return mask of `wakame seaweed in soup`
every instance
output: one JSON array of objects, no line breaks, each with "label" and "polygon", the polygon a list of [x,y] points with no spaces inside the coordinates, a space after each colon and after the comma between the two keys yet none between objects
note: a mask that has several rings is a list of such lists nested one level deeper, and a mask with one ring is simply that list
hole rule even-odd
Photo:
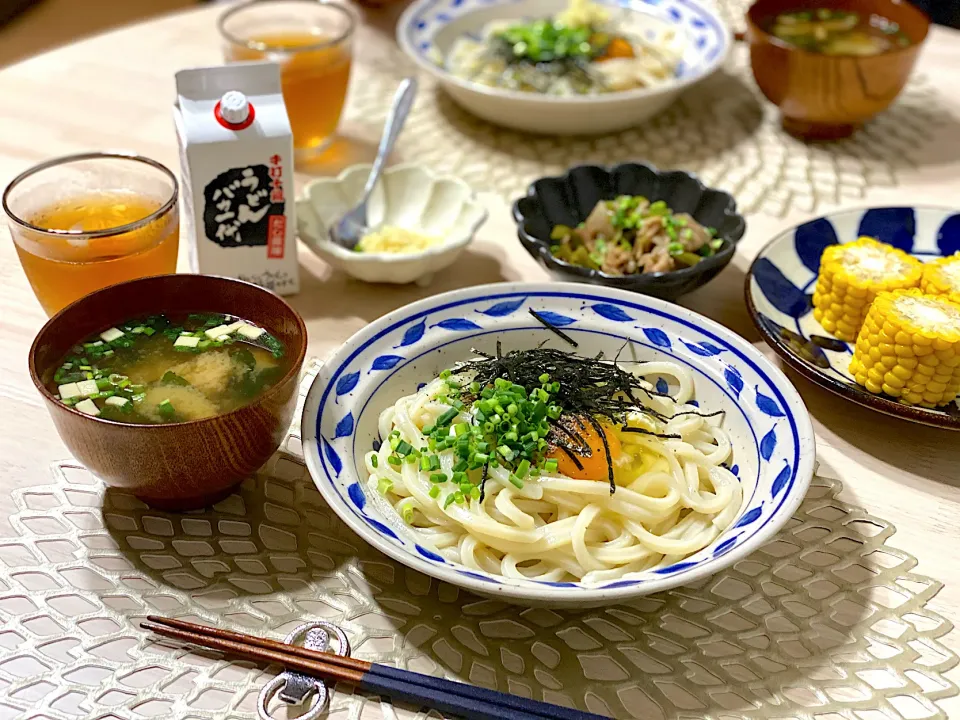
[{"label": "wakame seaweed in soup", "polygon": [[289,362],[283,344],[264,329],[237,317],[215,313],[195,313],[179,319],[156,315],[134,320],[109,328],[73,347],[47,382],[48,389],[64,404],[93,416],[130,423],[149,424],[181,422],[219,415],[251,403],[287,373]]}]

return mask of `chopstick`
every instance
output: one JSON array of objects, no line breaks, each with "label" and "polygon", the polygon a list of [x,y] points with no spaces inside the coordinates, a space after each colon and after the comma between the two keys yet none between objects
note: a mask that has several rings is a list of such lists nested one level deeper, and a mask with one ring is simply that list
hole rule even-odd
[{"label": "chopstick", "polygon": [[140,627],[160,635],[217,650],[243,658],[282,665],[288,669],[325,679],[344,682],[363,690],[473,720],[609,720],[602,716],[475,686],[325,652],[316,651],[270,639],[197,624],[172,618],[149,616]]}]

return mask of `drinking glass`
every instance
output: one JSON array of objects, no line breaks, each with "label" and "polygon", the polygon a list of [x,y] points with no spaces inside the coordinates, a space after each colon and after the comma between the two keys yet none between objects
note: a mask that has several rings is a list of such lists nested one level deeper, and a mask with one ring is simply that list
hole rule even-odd
[{"label": "drinking glass", "polygon": [[292,131],[295,153],[299,159],[317,155],[333,141],[346,98],[351,66],[351,48],[355,22],[352,12],[340,5],[322,0],[252,0],[230,8],[220,17],[219,28],[224,41],[225,61],[271,60],[280,64],[282,92]]},{"label": "drinking glass", "polygon": [[127,280],[175,272],[179,242],[178,183],[172,171],[156,161],[133,154],[96,152],[62,157],[39,164],[16,177],[3,192],[2,203],[23,270],[44,310],[51,315],[83,296],[101,288]]}]

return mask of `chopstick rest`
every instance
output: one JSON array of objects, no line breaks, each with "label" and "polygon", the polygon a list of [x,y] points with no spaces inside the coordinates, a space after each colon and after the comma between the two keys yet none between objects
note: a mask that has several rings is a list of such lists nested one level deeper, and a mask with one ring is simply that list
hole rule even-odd
[{"label": "chopstick rest", "polygon": [[[269,705],[275,696],[288,705],[300,706],[309,700],[311,704],[307,711],[299,716],[298,720],[316,720],[326,711],[330,693],[323,679],[292,670],[286,670],[266,683],[259,693],[257,707],[259,720],[273,720],[269,710]],[[349,640],[344,632],[337,626],[323,620],[302,624],[286,636],[284,642],[289,645],[302,647],[322,652],[332,652],[340,656],[349,656],[350,652]],[[331,648],[331,636],[336,638],[336,649]]]}]

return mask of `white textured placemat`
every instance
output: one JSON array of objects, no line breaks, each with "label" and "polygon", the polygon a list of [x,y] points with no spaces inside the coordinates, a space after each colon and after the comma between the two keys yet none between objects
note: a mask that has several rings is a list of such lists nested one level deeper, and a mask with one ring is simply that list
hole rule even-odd
[{"label": "white textured placemat", "polygon": [[[0,540],[0,718],[119,720],[123,718],[228,719],[253,718],[257,692],[270,673],[252,665],[158,643],[137,628],[137,619],[156,612],[279,637],[305,620],[324,618],[348,631],[357,657],[451,677],[622,718],[797,718],[836,719],[943,718],[935,700],[958,692],[941,674],[959,660],[938,641],[951,624],[924,608],[941,584],[912,572],[916,559],[886,545],[894,527],[836,499],[841,483],[818,476],[792,523],[761,551],[701,584],[616,606],[581,613],[520,608],[471,596],[401,566],[367,546],[339,521],[313,486],[300,459],[296,431],[263,473],[213,509],[178,515],[151,510],[129,495],[111,490],[74,462],[57,463],[52,484],[16,492],[15,536]],[[329,718],[413,717],[412,711],[341,689],[334,694]],[[314,365],[303,384],[304,393],[318,367]]]},{"label": "white textured placemat", "polygon": [[[849,140],[825,144],[806,144],[789,137],[780,127],[777,109],[763,98],[753,80],[746,46],[737,42],[724,69],[686,92],[678,102],[640,127],[605,136],[590,138],[537,137],[496,127],[470,115],[439,90],[435,82],[422,75],[421,91],[396,148],[399,158],[426,164],[465,179],[475,190],[496,192],[509,202],[522,195],[528,184],[539,176],[563,173],[570,166],[586,163],[613,164],[634,160],[647,161],[663,168],[678,168],[697,172],[705,183],[733,193],[742,212],[763,212],[780,217],[792,210],[812,212],[822,205],[859,201],[871,189],[897,187],[899,173],[943,156],[944,150],[960,140],[956,126],[935,83],[916,74],[895,104]],[[368,127],[371,138],[378,134],[397,84],[405,75],[416,74],[416,67],[394,46],[356,65],[346,116],[352,126]],[[743,16],[750,0],[719,0],[720,11],[732,28],[744,28]]]}]

